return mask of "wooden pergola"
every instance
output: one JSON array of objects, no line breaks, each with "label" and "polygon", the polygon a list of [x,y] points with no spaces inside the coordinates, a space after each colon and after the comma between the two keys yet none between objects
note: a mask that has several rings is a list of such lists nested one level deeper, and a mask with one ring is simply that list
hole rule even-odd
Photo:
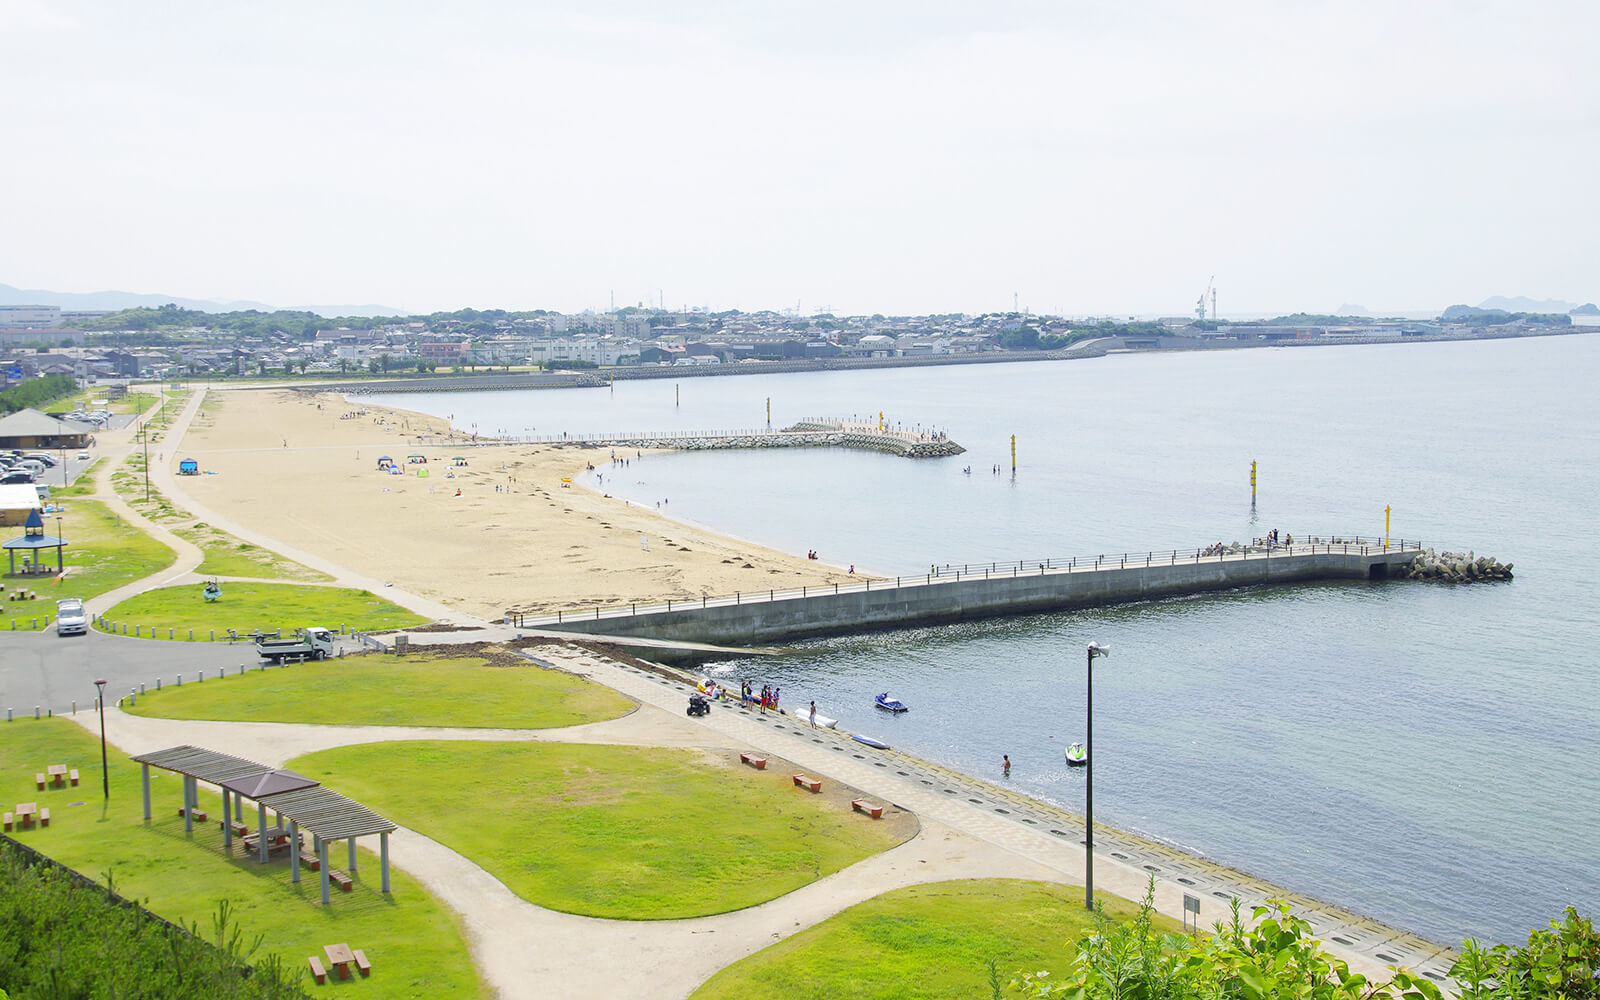
[{"label": "wooden pergola", "polygon": [[[314,849],[319,861],[322,904],[330,903],[328,842],[348,840],[348,867],[353,873],[357,867],[356,838],[377,834],[380,838],[381,892],[390,893],[388,836],[397,826],[363,806],[321,786],[319,782],[291,772],[203,748],[186,745],[133,757],[142,767],[144,820],[152,820],[149,768],[155,767],[182,775],[185,833],[192,833],[199,780],[217,786],[223,796],[223,834],[225,850],[231,850],[234,816],[243,817],[243,798],[256,802],[259,832],[267,829],[266,811],[270,805],[280,823],[287,819],[292,883],[300,882],[299,827],[312,831]],[[258,837],[259,862],[268,862],[269,844],[265,835]]]}]

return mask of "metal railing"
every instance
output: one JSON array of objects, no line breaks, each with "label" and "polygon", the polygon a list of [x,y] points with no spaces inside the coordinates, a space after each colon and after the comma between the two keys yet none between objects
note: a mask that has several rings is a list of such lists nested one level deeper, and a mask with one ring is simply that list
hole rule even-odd
[{"label": "metal railing", "polygon": [[624,618],[681,611],[859,593],[916,586],[934,586],[983,579],[1018,578],[1025,575],[1049,575],[1124,570],[1192,563],[1264,560],[1332,554],[1361,555],[1389,552],[1420,552],[1423,546],[1420,541],[1395,538],[1315,535],[1289,544],[1215,545],[1187,550],[1149,550],[1145,552],[1001,562],[931,565],[927,574],[846,583],[722,595],[574,609],[542,614],[506,611],[504,623],[518,628]]}]

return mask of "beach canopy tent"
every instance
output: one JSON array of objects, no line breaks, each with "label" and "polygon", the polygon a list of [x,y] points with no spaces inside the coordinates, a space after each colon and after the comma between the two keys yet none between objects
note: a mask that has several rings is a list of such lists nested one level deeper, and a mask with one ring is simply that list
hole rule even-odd
[{"label": "beach canopy tent", "polygon": [[377,461],[377,466],[378,470],[383,470],[389,468],[393,463],[392,457],[386,455],[378,457]]},{"label": "beach canopy tent", "polygon": [[311,829],[320,866],[322,903],[330,902],[327,845],[330,840],[349,839],[349,865],[352,871],[356,868],[356,837],[376,834],[380,836],[381,892],[389,893],[388,835],[397,826],[362,806],[321,786],[317,781],[288,771],[199,747],[184,745],[133,757],[142,767],[144,820],[152,819],[149,770],[152,766],[183,775],[185,833],[192,832],[198,780],[215,785],[222,791],[224,808],[222,825],[225,849],[231,849],[234,816],[243,817],[242,798],[249,798],[257,803],[259,861],[266,863],[271,844],[259,832],[267,830],[266,811],[270,805],[280,825],[287,819],[292,882],[300,881],[299,826]]},{"label": "beach canopy tent", "polygon": [[197,460],[187,458],[180,461],[179,470],[179,475],[198,475],[199,472]]},{"label": "beach canopy tent", "polygon": [[30,555],[33,563],[37,566],[40,550],[55,548],[58,575],[63,569],[62,549],[66,543],[63,538],[45,535],[41,515],[37,510],[32,510],[29,514],[24,526],[25,530],[24,536],[6,541],[0,544],[7,553],[9,561],[9,574],[16,575],[16,552],[22,551]]},{"label": "beach canopy tent", "polygon": [[417,464],[426,464],[427,460],[425,455],[418,453],[414,453],[407,456],[408,463]]}]

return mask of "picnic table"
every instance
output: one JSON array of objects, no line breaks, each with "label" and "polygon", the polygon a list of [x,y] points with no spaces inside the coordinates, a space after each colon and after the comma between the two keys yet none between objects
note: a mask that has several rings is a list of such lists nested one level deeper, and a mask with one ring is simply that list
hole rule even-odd
[{"label": "picnic table", "polygon": [[66,765],[62,764],[52,764],[47,767],[47,773],[51,779],[51,783],[58,787],[63,787],[68,769]]},{"label": "picnic table", "polygon": [[17,804],[15,811],[17,820],[23,829],[27,829],[32,826],[33,818],[37,812],[37,804],[33,802],[27,802]]},{"label": "picnic table", "polygon": [[354,955],[347,943],[324,945],[324,952],[340,979],[349,979],[349,965],[354,962]]}]

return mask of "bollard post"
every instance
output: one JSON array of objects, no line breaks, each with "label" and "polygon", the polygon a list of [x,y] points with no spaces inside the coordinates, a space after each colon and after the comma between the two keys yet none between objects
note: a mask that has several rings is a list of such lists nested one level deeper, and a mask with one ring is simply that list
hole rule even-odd
[{"label": "bollard post", "polygon": [[145,686],[142,682],[139,686],[139,694],[143,694],[145,690]]},{"label": "bollard post", "polygon": [[35,708],[35,719],[37,720],[41,717],[40,712],[40,707],[36,705]]},{"label": "bollard post", "polygon": [[192,628],[188,631],[188,641],[193,642],[194,640],[194,632]]},{"label": "bollard post", "polygon": [[245,664],[239,664],[239,673],[241,677],[245,671]]},{"label": "bollard post", "polygon": [[176,675],[176,686],[181,688],[182,682],[182,677],[181,673]]},{"label": "bollard post", "polygon": [[31,625],[32,629],[37,630],[38,628],[38,618],[34,616],[31,620]]},{"label": "bollard post", "polygon": [[73,699],[72,706],[72,714],[75,715],[76,713],[76,703]]},{"label": "bollard post", "polygon": [[174,637],[174,629],[171,627],[169,627],[169,640],[172,640]]},{"label": "bollard post", "polygon": [[159,691],[161,690],[161,680],[158,676],[156,679],[156,690]]},{"label": "bollard post", "polygon": [[136,624],[136,630],[135,634],[137,638],[142,636],[142,625]]},{"label": "bollard post", "polygon": [[215,640],[215,628],[210,631],[210,636],[209,641],[214,642]]},{"label": "bollard post", "polygon": [[204,671],[202,668],[198,673],[197,679],[197,683],[203,682],[204,676]]}]

